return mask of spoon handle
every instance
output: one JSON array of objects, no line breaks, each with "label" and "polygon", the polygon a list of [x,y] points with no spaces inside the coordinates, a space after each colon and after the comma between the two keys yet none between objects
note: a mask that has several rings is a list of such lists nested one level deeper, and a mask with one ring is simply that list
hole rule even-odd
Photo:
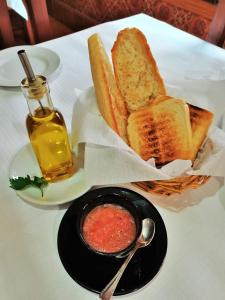
[{"label": "spoon handle", "polygon": [[99,298],[103,300],[107,300],[111,299],[112,296],[124,272],[128,264],[135,253],[136,251],[139,247],[137,244],[132,251],[131,251],[122,265],[118,271],[112,279],[102,291],[99,296]]}]

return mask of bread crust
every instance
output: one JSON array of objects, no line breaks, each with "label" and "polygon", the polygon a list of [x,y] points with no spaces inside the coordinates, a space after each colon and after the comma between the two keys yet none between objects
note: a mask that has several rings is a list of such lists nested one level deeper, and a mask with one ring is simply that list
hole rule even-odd
[{"label": "bread crust", "polygon": [[205,139],[207,135],[209,129],[213,121],[214,115],[213,113],[205,109],[189,104],[188,103],[190,113],[190,117],[192,129],[193,143],[193,156],[192,161],[193,159],[193,162],[197,155],[198,151]]},{"label": "bread crust", "polygon": [[101,40],[98,34],[94,34],[88,38],[88,42],[89,56],[90,62],[93,81],[94,84],[97,102],[99,109],[103,117],[110,127],[121,136],[121,137],[127,144],[127,119],[128,115],[126,105],[123,98],[118,89],[116,84],[112,66],[103,45]]},{"label": "bread crust", "polygon": [[112,50],[112,60],[117,84],[127,104],[128,110],[131,112],[149,104],[151,100],[160,95],[165,95],[166,91],[165,86],[161,77],[155,60],[151,52],[150,48],[144,35],[141,31],[136,28],[127,28],[121,31],[120,31],[114,44]]}]

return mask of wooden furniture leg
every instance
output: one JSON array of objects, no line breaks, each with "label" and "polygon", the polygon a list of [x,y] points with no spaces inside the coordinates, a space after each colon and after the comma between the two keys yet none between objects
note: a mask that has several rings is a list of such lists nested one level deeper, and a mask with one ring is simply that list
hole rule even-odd
[{"label": "wooden furniture leg", "polygon": [[30,13],[28,7],[26,0],[23,0],[23,3],[27,11],[28,16],[28,20],[26,20],[26,29],[29,40],[29,41],[31,45],[36,44],[36,40],[34,31],[32,25]]},{"label": "wooden furniture leg", "polygon": [[3,39],[4,47],[10,47],[15,45],[15,41],[10,18],[9,14],[9,10],[7,4],[5,0],[0,0],[0,28],[2,39]]},{"label": "wooden furniture leg", "polygon": [[217,8],[214,17],[210,26],[209,32],[208,34],[207,41],[208,41],[215,44],[219,46],[222,46],[224,41],[225,35],[225,0],[220,0],[217,6]]},{"label": "wooden furniture leg", "polygon": [[32,26],[36,34],[38,42],[42,42],[53,38],[52,30],[50,25],[48,12],[46,2],[46,0],[25,0],[28,9],[28,13],[32,22]]}]

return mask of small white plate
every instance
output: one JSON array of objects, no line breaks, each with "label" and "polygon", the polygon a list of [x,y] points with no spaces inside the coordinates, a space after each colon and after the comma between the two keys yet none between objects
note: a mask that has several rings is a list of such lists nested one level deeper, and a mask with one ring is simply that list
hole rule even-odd
[{"label": "small white plate", "polygon": [[8,48],[4,50],[0,51],[0,86],[9,87],[16,87],[20,86],[22,79],[26,77],[25,73],[17,53],[20,50],[24,49],[27,54],[33,70],[35,74],[45,76],[49,81],[60,65],[60,59],[58,55],[53,51],[49,49],[43,47],[33,46],[16,46],[14,47]]},{"label": "small white plate", "polygon": [[[33,187],[28,187],[22,190],[16,191],[17,195],[24,200],[31,203],[35,204],[48,206],[53,205],[57,205],[69,202],[79,197],[89,190],[91,187],[86,185],[85,180],[84,171],[81,167],[72,177],[55,183],[49,183],[44,189],[44,195],[42,198],[40,189]],[[41,177],[42,175],[32,148],[31,144],[25,144],[18,152],[13,159],[10,166],[9,176],[10,178],[22,176],[23,177],[28,175],[33,176],[37,176]]]}]

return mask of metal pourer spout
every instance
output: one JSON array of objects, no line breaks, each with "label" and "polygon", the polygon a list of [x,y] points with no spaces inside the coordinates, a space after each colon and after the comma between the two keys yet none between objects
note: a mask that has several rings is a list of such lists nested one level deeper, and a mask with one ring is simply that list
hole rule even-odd
[{"label": "metal pourer spout", "polygon": [[17,53],[19,57],[22,64],[23,68],[25,72],[29,83],[35,82],[36,78],[34,74],[33,70],[30,63],[25,50],[19,50]]}]

